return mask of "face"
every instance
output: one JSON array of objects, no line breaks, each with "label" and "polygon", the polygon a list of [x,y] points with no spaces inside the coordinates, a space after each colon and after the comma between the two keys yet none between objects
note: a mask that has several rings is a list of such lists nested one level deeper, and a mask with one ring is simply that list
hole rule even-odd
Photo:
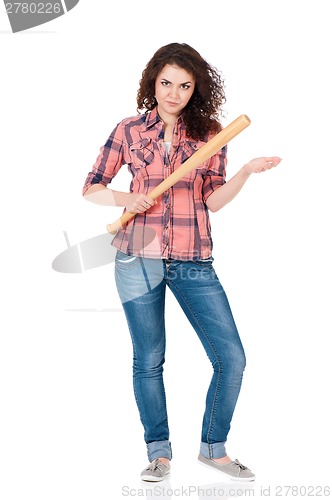
[{"label": "face", "polygon": [[167,63],[156,78],[155,87],[155,96],[158,103],[157,108],[162,119],[177,118],[188,103],[194,91],[195,83],[193,76],[184,69],[177,66],[168,64]]}]

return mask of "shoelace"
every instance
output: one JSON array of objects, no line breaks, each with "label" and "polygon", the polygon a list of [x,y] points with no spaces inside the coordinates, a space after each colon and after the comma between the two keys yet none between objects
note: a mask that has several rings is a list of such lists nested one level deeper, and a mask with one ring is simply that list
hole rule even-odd
[{"label": "shoelace", "polygon": [[237,458],[234,462],[241,470],[245,470],[249,468],[245,466],[238,461],[238,460]]},{"label": "shoelace", "polygon": [[162,471],[162,467],[160,466],[164,465],[158,460],[160,459],[156,459],[151,462],[152,463],[148,466],[147,470],[151,470],[152,472],[158,469],[158,470]]}]

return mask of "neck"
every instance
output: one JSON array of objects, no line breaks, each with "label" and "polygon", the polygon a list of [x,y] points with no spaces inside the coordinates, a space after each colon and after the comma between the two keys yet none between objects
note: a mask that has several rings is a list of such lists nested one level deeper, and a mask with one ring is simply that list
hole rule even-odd
[{"label": "neck", "polygon": [[164,123],[166,127],[171,128],[173,128],[179,116],[180,115],[172,115],[165,113],[159,111],[158,107],[157,106],[157,110],[160,117]]}]

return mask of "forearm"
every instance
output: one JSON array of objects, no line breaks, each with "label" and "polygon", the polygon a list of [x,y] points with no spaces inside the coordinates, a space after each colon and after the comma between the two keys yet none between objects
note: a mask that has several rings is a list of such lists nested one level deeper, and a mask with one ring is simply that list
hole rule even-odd
[{"label": "forearm", "polygon": [[92,202],[100,205],[117,206],[126,206],[130,195],[130,193],[128,193],[112,190],[108,188],[101,184],[92,184],[85,194],[84,198]]},{"label": "forearm", "polygon": [[243,166],[237,174],[233,177],[226,183],[222,186],[214,191],[208,198],[206,204],[211,211],[214,212],[218,211],[235,198],[240,191],[251,174],[247,172]]}]

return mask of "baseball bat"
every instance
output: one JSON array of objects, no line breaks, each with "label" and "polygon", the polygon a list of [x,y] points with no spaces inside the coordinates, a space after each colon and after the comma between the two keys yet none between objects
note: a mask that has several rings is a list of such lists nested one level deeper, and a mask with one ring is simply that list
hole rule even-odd
[{"label": "baseball bat", "polygon": [[[154,201],[177,182],[216,153],[243,130],[250,125],[251,121],[244,113],[224,128],[191,156],[184,163],[152,190],[148,194]],[[129,212],[125,212],[119,219],[112,223],[107,225],[107,231],[112,234],[116,234],[118,230],[124,226],[129,221],[135,217],[136,213]]]}]

